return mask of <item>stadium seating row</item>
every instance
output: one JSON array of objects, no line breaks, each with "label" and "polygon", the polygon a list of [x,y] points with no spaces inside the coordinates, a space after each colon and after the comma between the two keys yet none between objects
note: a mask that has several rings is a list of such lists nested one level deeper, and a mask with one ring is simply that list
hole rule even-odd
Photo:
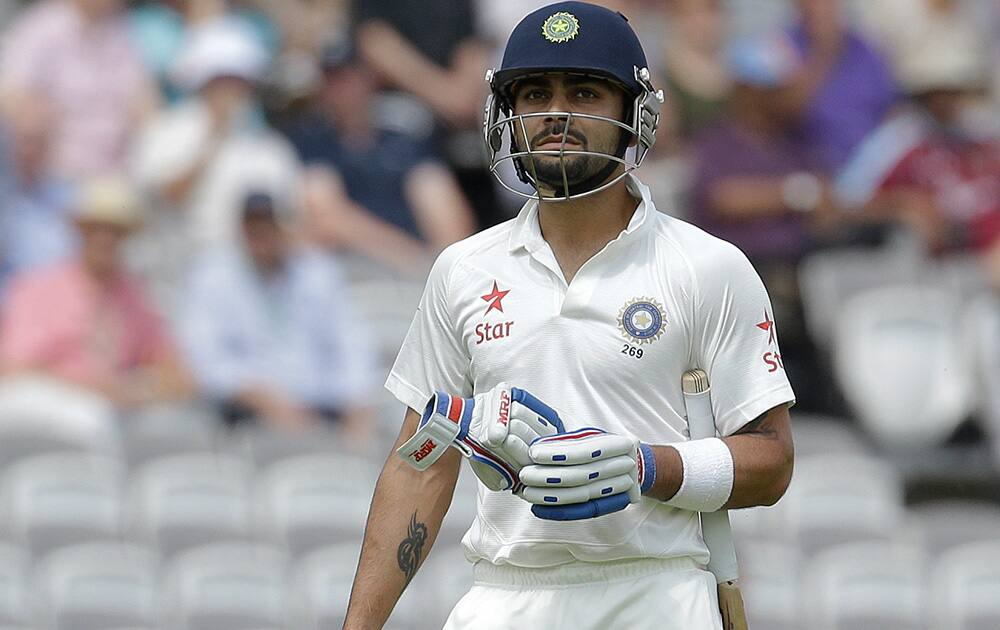
[{"label": "stadium seating row", "polygon": [[[166,562],[150,548],[125,543],[95,542],[68,546],[52,552],[32,567],[24,550],[0,543],[0,629],[33,628],[40,630],[105,630],[134,628],[169,630],[315,630],[340,626],[346,611],[351,578],[357,563],[360,542],[354,541],[323,547],[295,561],[276,547],[239,541],[223,541],[187,550]],[[444,552],[426,571],[438,579],[424,579],[403,599],[388,628],[419,630],[441,624],[447,611],[471,582],[471,570],[452,553]],[[458,562],[444,571],[443,562]]]},{"label": "stadium seating row", "polygon": [[[108,630],[127,627],[169,630],[313,629],[338,627],[344,616],[361,541],[356,540],[323,547],[295,560],[276,547],[237,541],[223,541],[187,550],[166,562],[150,548],[122,543],[85,543],[54,550],[32,568],[24,551],[12,545],[0,545],[0,621],[1,627],[47,630]],[[874,539],[837,545],[805,561],[793,546],[775,542],[744,542],[740,547],[743,592],[751,625],[756,630],[975,630],[1000,627],[1000,541],[959,544],[935,558],[911,544]],[[452,605],[471,585],[471,572],[455,542],[442,541],[402,598],[386,628],[397,630],[427,630],[440,627]]]}]

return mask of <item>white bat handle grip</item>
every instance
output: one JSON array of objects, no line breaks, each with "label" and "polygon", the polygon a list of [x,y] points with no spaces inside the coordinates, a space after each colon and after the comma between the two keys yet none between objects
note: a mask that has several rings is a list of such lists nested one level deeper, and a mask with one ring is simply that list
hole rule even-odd
[{"label": "white bat handle grip", "polygon": [[[738,576],[738,567],[728,514],[724,511],[701,513],[703,539],[711,553],[708,568],[715,576],[718,583],[737,580]],[[690,381],[685,382],[684,395],[688,418],[690,439],[700,439],[716,437],[716,428],[713,411],[711,406],[710,391],[706,377],[699,387],[688,387]],[[702,391],[687,391],[691,389],[702,389]]]}]

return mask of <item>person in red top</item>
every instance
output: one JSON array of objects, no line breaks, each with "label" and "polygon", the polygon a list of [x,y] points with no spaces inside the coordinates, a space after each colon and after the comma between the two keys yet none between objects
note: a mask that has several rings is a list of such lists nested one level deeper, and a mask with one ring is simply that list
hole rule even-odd
[{"label": "person in red top", "polygon": [[891,121],[869,138],[852,163],[840,176],[840,188],[871,211],[880,214],[886,212],[914,228],[923,238],[930,252],[940,254],[968,251],[981,254],[1000,241],[1000,141],[970,124],[975,105],[985,92],[987,81],[986,57],[974,37],[956,30],[943,32],[925,42],[901,63],[899,77],[916,108]]},{"label": "person in red top", "polygon": [[105,178],[84,183],[73,214],[80,244],[77,256],[56,265],[28,271],[12,279],[0,316],[0,375],[7,377],[38,373],[101,393],[117,405],[125,408],[187,396],[191,389],[189,374],[182,366],[164,324],[133,278],[121,266],[120,248],[126,238],[138,225],[141,219],[133,197],[123,182]]}]

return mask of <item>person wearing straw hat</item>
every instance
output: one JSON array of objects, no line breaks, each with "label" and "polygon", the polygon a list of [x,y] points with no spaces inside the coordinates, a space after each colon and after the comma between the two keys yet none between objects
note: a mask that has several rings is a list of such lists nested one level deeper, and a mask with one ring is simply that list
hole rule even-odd
[{"label": "person wearing straw hat", "polygon": [[78,253],[65,262],[26,272],[12,280],[0,319],[0,374],[41,374],[101,393],[123,409],[151,403],[188,397],[192,383],[176,352],[165,325],[143,293],[137,280],[122,266],[122,244],[142,223],[142,214],[132,189],[122,179],[101,176],[82,183],[71,214],[79,242]]}]

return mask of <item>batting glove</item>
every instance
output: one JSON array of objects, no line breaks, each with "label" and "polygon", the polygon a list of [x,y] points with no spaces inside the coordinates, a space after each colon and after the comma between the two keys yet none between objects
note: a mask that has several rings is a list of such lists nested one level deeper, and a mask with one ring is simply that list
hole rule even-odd
[{"label": "batting glove", "polygon": [[418,470],[425,470],[440,458],[449,446],[456,448],[469,460],[473,471],[484,485],[495,491],[511,490],[516,493],[522,489],[519,473],[523,467],[533,463],[529,453],[529,445],[539,438],[564,432],[564,426],[556,411],[526,391],[501,383],[489,391],[470,398],[452,396],[442,392],[435,393],[426,405],[418,430],[397,452],[405,461]]},{"label": "batting glove", "polygon": [[519,496],[533,504],[531,511],[536,517],[548,520],[577,520],[593,518],[618,511],[640,500],[641,495],[652,486],[655,475],[655,462],[651,448],[634,437],[614,434],[595,428],[585,428],[560,435],[539,438],[530,446],[529,453],[535,464],[523,468],[520,479],[525,486]]}]

